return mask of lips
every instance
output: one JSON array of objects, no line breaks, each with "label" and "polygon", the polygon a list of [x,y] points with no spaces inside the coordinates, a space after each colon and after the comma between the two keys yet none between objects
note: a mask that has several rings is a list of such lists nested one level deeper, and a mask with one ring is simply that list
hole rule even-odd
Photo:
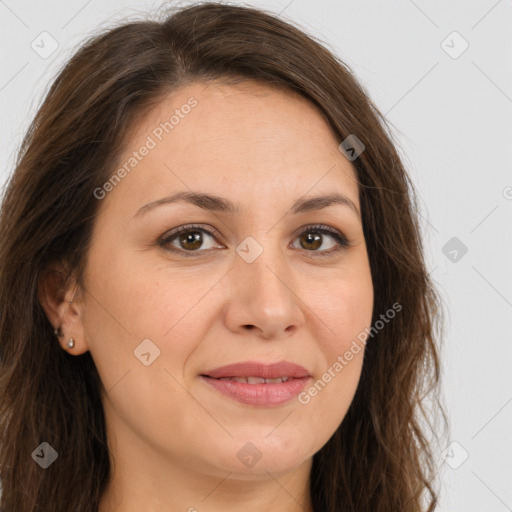
[{"label": "lips", "polygon": [[201,378],[210,388],[231,399],[247,405],[263,407],[270,407],[282,405],[295,399],[303,390],[310,378],[309,377],[297,378],[289,378],[286,382],[272,383],[260,383],[250,384],[246,382],[240,382],[230,378],[222,378],[218,379],[201,375]]},{"label": "lips", "polygon": [[284,361],[272,364],[267,364],[254,361],[248,361],[228,365],[211,370],[202,375],[216,379],[225,379],[234,380],[251,384],[272,383],[284,382],[292,378],[300,379],[310,376],[308,370],[301,366],[290,362]]},{"label": "lips", "polygon": [[215,390],[225,396],[247,405],[263,407],[279,406],[293,400],[304,388],[311,376],[305,368],[290,362],[282,362],[271,364],[249,361],[229,365],[218,368],[201,375],[202,379]]}]

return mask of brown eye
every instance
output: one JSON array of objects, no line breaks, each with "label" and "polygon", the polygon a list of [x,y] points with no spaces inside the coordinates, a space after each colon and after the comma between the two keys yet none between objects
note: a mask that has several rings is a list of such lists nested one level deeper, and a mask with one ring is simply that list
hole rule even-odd
[{"label": "brown eye", "polygon": [[215,234],[201,227],[188,225],[186,226],[182,226],[172,231],[166,235],[158,242],[160,246],[164,247],[172,252],[178,252],[186,256],[193,255],[190,253],[199,253],[212,248],[223,248],[223,246],[218,246],[211,242],[209,248],[208,246],[204,247],[205,243],[205,234],[206,236],[206,240],[210,239],[215,240]]},{"label": "brown eye", "polygon": [[[320,256],[320,257],[332,255],[350,246],[350,244],[346,237],[336,230],[333,229],[326,226],[311,226],[306,228],[299,234],[300,246],[303,249],[308,252],[312,252],[316,256]],[[326,237],[335,241],[329,251],[329,247],[319,250],[325,242]]]}]

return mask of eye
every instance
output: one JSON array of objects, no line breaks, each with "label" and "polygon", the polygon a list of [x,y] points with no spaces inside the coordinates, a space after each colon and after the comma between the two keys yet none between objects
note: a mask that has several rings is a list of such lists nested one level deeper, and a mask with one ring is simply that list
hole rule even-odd
[{"label": "eye", "polygon": [[[175,229],[163,236],[157,243],[171,252],[179,253],[185,256],[195,256],[195,253],[215,248],[215,243],[209,247],[204,248],[204,235],[214,240],[216,236],[221,237],[217,233],[196,225],[186,225]],[[298,238],[301,248],[308,252],[312,252],[316,256],[324,257],[334,254],[351,245],[347,239],[343,234],[336,230],[327,226],[317,225],[306,227],[299,232]],[[320,251],[316,250],[324,246],[326,236],[336,242],[329,248]],[[217,246],[217,248],[224,248],[224,246]]]},{"label": "eye", "polygon": [[[184,254],[186,256],[192,256],[192,254],[186,254],[192,252],[201,252],[197,250],[203,246],[204,240],[203,234],[214,239],[215,235],[213,232],[199,226],[191,225],[186,225],[175,229],[166,235],[158,242],[161,247],[173,246],[167,250]],[[178,247],[174,244],[175,241],[178,245]]]},{"label": "eye", "polygon": [[[314,255],[322,257],[332,255],[339,252],[343,249],[348,248],[351,244],[341,232],[327,226],[317,225],[307,227],[300,232],[298,237],[301,247],[305,249],[309,252],[314,252]],[[334,249],[318,251],[315,249],[318,249],[324,245],[324,240],[326,235],[333,240],[335,240]]]}]

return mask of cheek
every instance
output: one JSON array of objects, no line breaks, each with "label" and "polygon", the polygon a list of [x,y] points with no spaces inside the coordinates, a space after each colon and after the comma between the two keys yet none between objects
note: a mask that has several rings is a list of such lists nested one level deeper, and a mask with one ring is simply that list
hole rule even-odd
[{"label": "cheek", "polygon": [[[133,377],[143,368],[148,370],[140,377],[144,383],[150,384],[156,388],[164,384],[169,386],[170,374],[182,383],[187,359],[204,337],[204,331],[207,327],[207,317],[216,293],[212,293],[219,276],[198,276],[197,272],[180,272],[168,270],[164,263],[149,263],[134,252],[133,256],[123,251],[114,252],[104,251],[103,254],[96,253],[89,263],[91,271],[86,277],[88,293],[84,323],[90,350],[107,390],[129,371]],[[156,369],[164,375],[163,382],[156,382]],[[179,385],[174,382],[174,388]]]},{"label": "cheek", "polygon": [[310,383],[298,397],[299,407],[303,407],[304,430],[316,433],[312,438],[311,450],[316,451],[330,438],[342,422],[352,402],[359,384],[365,351],[365,338],[361,336],[371,324],[373,302],[372,294],[365,293],[361,289],[337,294],[337,300],[325,303],[323,320],[330,326],[325,337],[317,337],[317,344],[321,345],[322,365]]},{"label": "cheek", "polygon": [[176,414],[176,410],[193,412],[192,417],[200,416],[200,410],[183,387],[185,362],[200,338],[194,330],[194,315],[201,305],[199,301],[207,284],[202,284],[196,289],[188,290],[185,282],[175,279],[171,288],[168,281],[158,279],[162,271],[136,262],[117,254],[90,262],[95,271],[87,275],[88,290],[84,321],[85,331],[90,351],[106,392],[104,403],[106,413],[116,429],[128,424],[140,438],[151,444],[155,439],[163,445],[170,442],[164,438],[169,429],[181,433],[187,420],[186,415]]},{"label": "cheek", "polygon": [[146,338],[163,340],[179,324],[180,320],[192,311],[207,283],[196,278],[194,284],[177,271],[171,278],[165,264],[148,262],[148,258],[144,258],[136,251],[105,251],[101,254],[97,253],[89,263],[91,270],[87,277],[88,286],[94,293],[91,310],[97,313],[105,333],[113,330],[121,333],[122,338],[129,339],[131,344]]},{"label": "cheek", "polygon": [[316,323],[322,329],[323,335],[317,337],[317,342],[322,344],[322,351],[327,357],[326,363],[330,365],[351,346],[352,341],[357,339],[371,325],[374,295],[371,277],[368,271],[337,279],[332,279],[313,295],[311,308],[318,316]]},{"label": "cheek", "polygon": [[373,306],[373,287],[369,271],[331,282],[324,289],[324,293],[316,295],[314,310],[321,321],[316,323],[319,329],[316,339],[322,354],[323,366],[319,368],[315,378],[299,397],[299,402],[310,412],[308,416],[312,431],[332,433],[342,421],[353,399],[359,382],[364,356],[366,331],[371,325]]}]

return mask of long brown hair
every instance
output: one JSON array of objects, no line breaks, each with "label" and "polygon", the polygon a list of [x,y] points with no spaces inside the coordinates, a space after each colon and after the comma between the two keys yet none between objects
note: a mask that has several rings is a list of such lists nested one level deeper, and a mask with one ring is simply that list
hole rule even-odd
[{"label": "long brown hair", "polygon": [[[352,133],[367,147],[353,163],[358,177],[363,224],[374,288],[373,323],[397,301],[403,309],[367,343],[360,383],[345,419],[324,447],[314,455],[310,486],[315,512],[361,512],[434,511],[437,503],[435,454],[431,443],[438,439],[435,412],[447,421],[439,395],[440,377],[441,301],[425,268],[416,194],[397,152],[389,126],[348,67],[321,44],[292,24],[255,8],[206,3],[178,9],[160,21],[131,21],[92,38],[79,49],[55,79],[25,137],[3,199],[0,215],[0,477],[3,489],[0,506],[2,512],[96,512],[111,473],[99,376],[89,352],[75,357],[62,350],[38,299],[38,284],[43,271],[53,262],[65,262],[80,284],[98,204],[94,191],[109,179],[121,153],[129,128],[171,91],[190,82],[214,80],[252,80],[298,92],[318,108],[340,143]],[[58,452],[58,461],[43,469],[33,461],[32,453],[44,441]],[[422,401],[429,394],[431,403],[430,413]]]}]

